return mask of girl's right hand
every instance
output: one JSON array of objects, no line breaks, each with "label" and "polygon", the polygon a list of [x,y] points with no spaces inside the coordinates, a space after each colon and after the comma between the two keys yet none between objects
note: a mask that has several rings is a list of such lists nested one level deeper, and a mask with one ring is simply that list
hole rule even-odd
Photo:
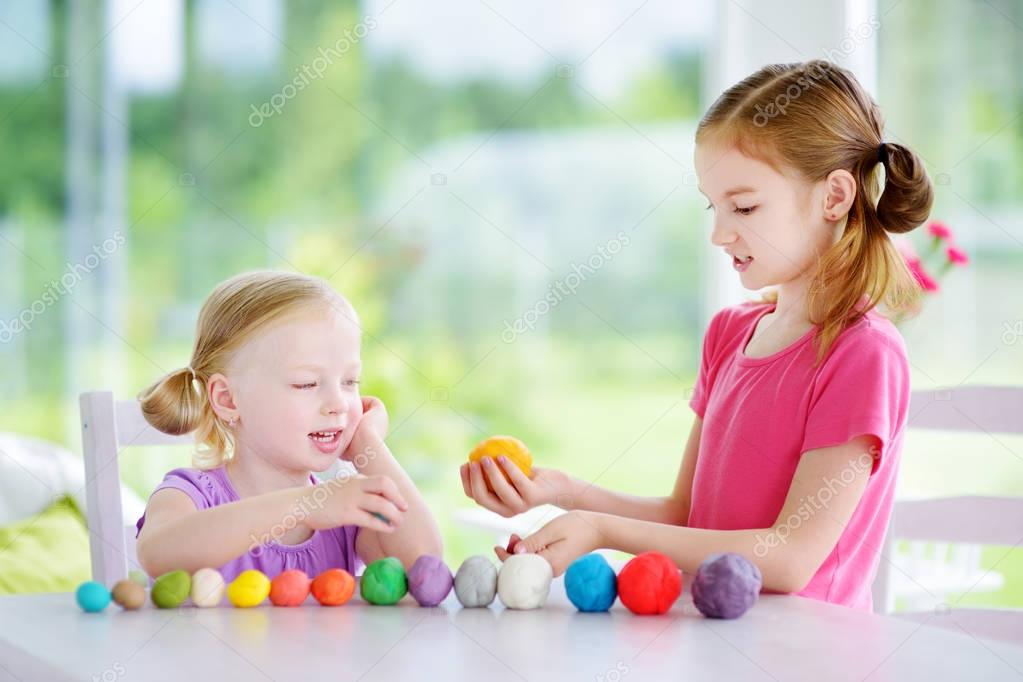
[{"label": "girl's right hand", "polygon": [[[387,533],[392,532],[401,523],[408,506],[394,481],[388,477],[380,475],[366,477],[359,475],[345,481],[329,480],[316,485],[312,494],[313,510],[303,522],[312,530],[322,530],[347,525],[352,525]],[[316,493],[317,488],[323,489],[326,493]]]},{"label": "girl's right hand", "polygon": [[[569,477],[559,470],[536,467],[532,468],[531,477],[527,477],[519,468],[506,457],[497,458],[484,457],[478,462],[461,464],[460,475],[465,494],[482,506],[505,517],[510,517],[542,504],[552,504],[564,508],[574,507],[569,490]],[[508,479],[502,474],[502,470],[507,473]]]}]

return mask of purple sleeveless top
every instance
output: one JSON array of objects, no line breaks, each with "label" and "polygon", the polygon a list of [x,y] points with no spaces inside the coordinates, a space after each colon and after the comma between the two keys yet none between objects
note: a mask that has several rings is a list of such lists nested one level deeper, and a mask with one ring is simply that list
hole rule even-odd
[{"label": "purple sleeveless top", "polygon": [[[272,578],[289,569],[301,569],[312,579],[328,568],[342,568],[355,576],[362,565],[355,548],[359,526],[343,526],[325,530],[316,530],[310,538],[298,545],[286,545],[273,541],[257,546],[218,568],[226,583],[230,581],[247,569],[257,569]],[[171,470],[153,492],[169,487],[184,492],[194,502],[197,511],[236,501],[240,499],[222,466],[208,471],[186,468]],[[137,537],[145,521],[145,514],[136,523]],[[318,483],[316,477],[311,477],[311,483]]]}]

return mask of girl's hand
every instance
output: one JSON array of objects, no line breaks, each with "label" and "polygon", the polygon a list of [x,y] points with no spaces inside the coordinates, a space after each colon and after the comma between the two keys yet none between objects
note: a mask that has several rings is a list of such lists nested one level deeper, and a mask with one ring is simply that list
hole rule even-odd
[{"label": "girl's hand", "polygon": [[[568,493],[569,485],[568,476],[559,470],[532,467],[532,476],[528,477],[507,457],[502,456],[496,459],[486,456],[478,462],[461,464],[460,475],[465,495],[484,507],[506,517],[510,517],[542,504],[553,504],[563,507],[571,506],[571,497]],[[508,479],[502,474],[502,470],[508,473]],[[493,489],[488,489],[487,481]]]},{"label": "girl's hand", "polygon": [[343,460],[352,461],[358,453],[371,445],[374,439],[383,440],[387,435],[389,420],[386,408],[380,399],[370,396],[362,396],[363,413],[349,446],[342,455]]},{"label": "girl's hand", "polygon": [[347,525],[357,525],[368,529],[389,533],[399,526],[408,507],[396,484],[386,476],[356,476],[343,481],[336,479],[315,485],[311,494],[313,511],[304,519],[305,525],[314,530],[322,530]]},{"label": "girl's hand", "polygon": [[[590,512],[578,511],[571,511],[552,520],[535,533],[520,540],[515,544],[514,553],[536,553],[542,556],[551,564],[555,576],[561,575],[576,558],[598,549],[601,545],[602,535],[597,524],[597,517]],[[511,555],[503,548],[495,546],[495,552],[502,562]]]}]

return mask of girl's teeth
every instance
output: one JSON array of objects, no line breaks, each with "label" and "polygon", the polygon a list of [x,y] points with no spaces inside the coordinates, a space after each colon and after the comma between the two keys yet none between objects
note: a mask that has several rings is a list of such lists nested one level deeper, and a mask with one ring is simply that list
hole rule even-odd
[{"label": "girl's teeth", "polygon": [[328,433],[322,432],[316,432],[309,435],[312,439],[322,442],[329,442],[335,439],[338,432],[332,432]]}]

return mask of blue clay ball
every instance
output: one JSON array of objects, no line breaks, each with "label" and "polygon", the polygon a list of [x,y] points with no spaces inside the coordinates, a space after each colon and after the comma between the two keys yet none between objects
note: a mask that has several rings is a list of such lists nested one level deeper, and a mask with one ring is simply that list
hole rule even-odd
[{"label": "blue clay ball", "polygon": [[733,553],[711,555],[701,564],[691,586],[691,592],[694,604],[701,613],[708,617],[729,619],[741,617],[757,600],[762,584],[762,577],[759,568],[743,556]]},{"label": "blue clay ball", "polygon": [[100,583],[93,581],[88,581],[81,584],[77,589],[75,595],[78,604],[85,612],[99,612],[106,608],[109,604],[112,596],[110,590]]},{"label": "blue clay ball", "polygon": [[569,599],[581,612],[601,612],[609,610],[617,598],[617,579],[613,569],[601,554],[589,554],[576,559],[569,567],[565,575],[565,588]]}]

